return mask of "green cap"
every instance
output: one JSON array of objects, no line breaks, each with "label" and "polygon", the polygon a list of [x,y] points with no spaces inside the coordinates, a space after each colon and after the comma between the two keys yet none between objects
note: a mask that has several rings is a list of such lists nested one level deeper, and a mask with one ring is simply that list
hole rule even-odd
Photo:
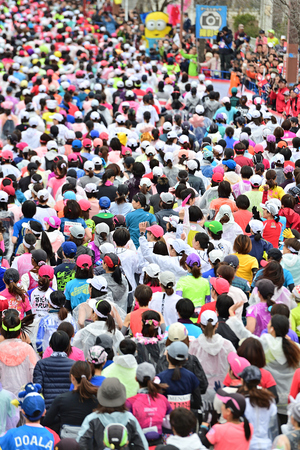
[{"label": "green cap", "polygon": [[232,95],[233,93],[237,93],[238,91],[239,90],[235,87],[232,87],[231,91]]},{"label": "green cap", "polygon": [[269,33],[271,33],[275,35],[275,31],[273,29],[269,29],[268,32]]},{"label": "green cap", "polygon": [[221,223],[217,221],[213,221],[209,222],[205,222],[204,225],[207,228],[212,232],[215,234],[216,234],[224,229]]}]

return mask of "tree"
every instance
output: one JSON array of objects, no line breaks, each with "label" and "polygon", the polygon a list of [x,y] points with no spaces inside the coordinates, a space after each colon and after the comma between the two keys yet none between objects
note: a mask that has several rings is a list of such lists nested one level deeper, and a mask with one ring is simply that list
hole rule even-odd
[{"label": "tree", "polygon": [[235,30],[237,30],[239,24],[243,24],[244,26],[244,30],[247,36],[257,37],[259,30],[258,22],[255,16],[248,13],[245,14],[240,14],[234,17],[234,21],[233,25]]}]

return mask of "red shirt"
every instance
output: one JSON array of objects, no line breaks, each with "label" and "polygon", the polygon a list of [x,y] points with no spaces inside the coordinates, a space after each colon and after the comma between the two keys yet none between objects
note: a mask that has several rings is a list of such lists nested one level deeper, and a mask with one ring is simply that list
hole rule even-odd
[{"label": "red shirt", "polygon": [[234,220],[242,229],[244,233],[245,234],[250,236],[251,233],[245,233],[246,226],[250,223],[249,222],[252,218],[252,214],[250,211],[246,210],[240,210],[238,211],[233,213]]},{"label": "red shirt", "polygon": [[[300,369],[297,369],[294,374],[294,375],[291,386],[289,395],[291,396],[295,399],[297,395],[300,391]],[[287,401],[290,403],[290,400]]]},{"label": "red shirt", "polygon": [[235,162],[242,167],[244,166],[248,166],[253,167],[253,161],[250,159],[242,155],[239,155],[234,158],[234,160]]},{"label": "red shirt", "polygon": [[[273,386],[276,386],[276,382],[271,373],[267,370],[263,368],[260,368],[261,374],[261,381],[259,385],[263,388],[267,389]],[[229,374],[227,374],[223,382],[224,385],[226,386],[230,386],[232,382],[231,377],[230,379]],[[298,369],[299,373],[300,376],[300,369]],[[295,374],[297,372],[296,370]]]},{"label": "red shirt", "polygon": [[279,242],[279,238],[281,233],[282,225],[280,222],[277,222],[273,219],[269,219],[263,222],[263,234],[262,234],[264,239],[272,244],[274,248],[278,248]]},{"label": "red shirt", "polygon": [[130,328],[134,337],[136,334],[137,333],[141,333],[142,329],[142,315],[144,312],[149,310],[148,306],[147,308],[140,308],[130,313]]}]

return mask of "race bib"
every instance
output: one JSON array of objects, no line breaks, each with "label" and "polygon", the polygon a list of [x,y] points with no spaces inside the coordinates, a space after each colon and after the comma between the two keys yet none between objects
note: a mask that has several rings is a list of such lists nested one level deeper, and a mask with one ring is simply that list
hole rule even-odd
[{"label": "race bib", "polygon": [[185,408],[190,410],[191,406],[191,394],[187,394],[185,395],[168,395],[168,400],[173,410],[179,407]]}]

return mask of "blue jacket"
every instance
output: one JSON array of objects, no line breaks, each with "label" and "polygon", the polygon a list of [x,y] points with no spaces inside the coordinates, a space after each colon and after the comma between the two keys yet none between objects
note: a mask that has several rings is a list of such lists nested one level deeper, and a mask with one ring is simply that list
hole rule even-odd
[{"label": "blue jacket", "polygon": [[259,264],[263,257],[264,252],[268,253],[268,252],[273,246],[271,243],[262,238],[258,241],[255,241],[254,235],[250,235],[250,239],[252,243],[252,248],[248,255],[250,255],[256,258]]},{"label": "blue jacket", "polygon": [[56,396],[67,391],[69,391],[71,382],[70,381],[70,370],[75,361],[69,359],[65,353],[61,352],[55,352],[49,357],[38,361],[34,369],[33,378],[33,382],[41,384],[46,408],[48,410]]},{"label": "blue jacket", "polygon": [[109,16],[111,19],[111,21],[110,22],[105,20],[103,15],[101,18],[101,21],[106,28],[107,32],[110,34],[115,33],[116,31],[116,26],[117,24],[113,18],[111,14],[109,14]]}]

